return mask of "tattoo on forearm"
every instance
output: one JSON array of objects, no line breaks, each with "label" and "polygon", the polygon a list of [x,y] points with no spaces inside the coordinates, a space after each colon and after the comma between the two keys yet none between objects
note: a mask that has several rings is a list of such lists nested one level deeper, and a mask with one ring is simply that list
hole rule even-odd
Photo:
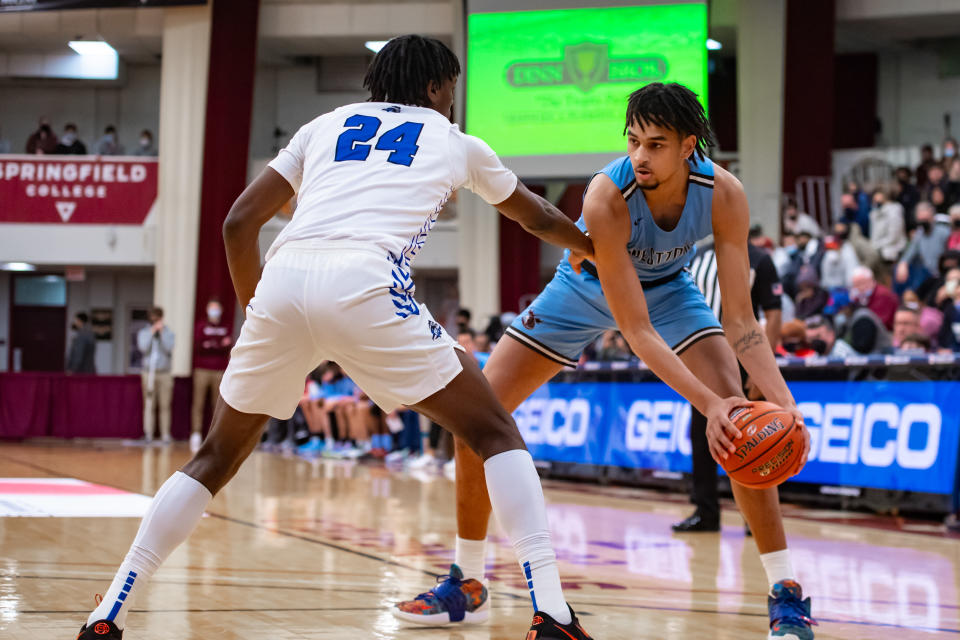
[{"label": "tattoo on forearm", "polygon": [[766,339],[761,332],[757,330],[754,330],[745,334],[736,340],[734,346],[738,355],[742,355],[752,347],[766,343]]}]

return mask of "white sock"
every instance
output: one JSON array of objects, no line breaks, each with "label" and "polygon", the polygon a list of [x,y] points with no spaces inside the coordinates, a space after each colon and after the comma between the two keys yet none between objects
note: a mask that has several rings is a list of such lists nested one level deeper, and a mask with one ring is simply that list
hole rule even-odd
[{"label": "white sock", "polygon": [[759,555],[767,575],[771,590],[776,583],[785,580],[795,580],[795,574],[788,548],[783,550]]},{"label": "white sock", "polygon": [[455,558],[454,562],[462,569],[465,579],[473,578],[477,580],[483,582],[485,578],[486,539],[478,540],[471,540],[460,538],[458,535],[456,539]]},{"label": "white sock", "polygon": [[200,482],[178,471],[163,484],[156,494],[142,521],[136,537],[113,581],[100,604],[89,616],[87,625],[103,619],[113,621],[119,629],[124,629],[126,616],[136,594],[148,581],[163,561],[187,538],[197,525],[212,496]]},{"label": "white sock", "polygon": [[528,584],[534,609],[547,613],[561,624],[570,624],[571,617],[563,595],[549,528],[541,485],[531,455],[525,450],[517,449],[498,454],[487,459],[484,464],[488,492],[494,513],[512,543]]}]

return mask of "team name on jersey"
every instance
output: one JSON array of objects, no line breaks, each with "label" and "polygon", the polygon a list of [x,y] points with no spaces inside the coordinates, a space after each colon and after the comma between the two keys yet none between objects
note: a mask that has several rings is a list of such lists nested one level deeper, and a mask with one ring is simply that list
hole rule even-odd
[{"label": "team name on jersey", "polygon": [[679,258],[690,252],[695,243],[688,243],[682,246],[662,251],[655,250],[652,248],[636,248],[630,250],[630,255],[634,258],[649,266],[658,266],[665,263]]}]

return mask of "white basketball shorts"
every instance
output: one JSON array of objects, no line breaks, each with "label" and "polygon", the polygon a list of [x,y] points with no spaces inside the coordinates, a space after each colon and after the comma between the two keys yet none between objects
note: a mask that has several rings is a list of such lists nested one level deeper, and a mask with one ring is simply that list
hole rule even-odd
[{"label": "white basketball shorts", "polygon": [[408,271],[392,261],[381,248],[344,242],[324,244],[296,242],[282,246],[265,266],[219,389],[225,402],[238,411],[287,419],[292,416],[303,393],[305,377],[324,360],[333,360],[386,413],[401,405],[415,404],[447,386],[463,369],[454,350],[461,348],[432,317],[427,309],[413,300],[413,284]]}]

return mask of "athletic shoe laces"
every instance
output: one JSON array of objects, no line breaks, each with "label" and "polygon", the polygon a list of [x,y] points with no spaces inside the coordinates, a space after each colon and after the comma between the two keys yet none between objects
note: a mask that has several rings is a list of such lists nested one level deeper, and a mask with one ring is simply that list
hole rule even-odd
[{"label": "athletic shoe laces", "polygon": [[802,592],[800,586],[791,581],[775,585],[770,600],[770,611],[771,627],[778,625],[806,627],[819,624],[811,617],[810,600],[802,600]]}]

